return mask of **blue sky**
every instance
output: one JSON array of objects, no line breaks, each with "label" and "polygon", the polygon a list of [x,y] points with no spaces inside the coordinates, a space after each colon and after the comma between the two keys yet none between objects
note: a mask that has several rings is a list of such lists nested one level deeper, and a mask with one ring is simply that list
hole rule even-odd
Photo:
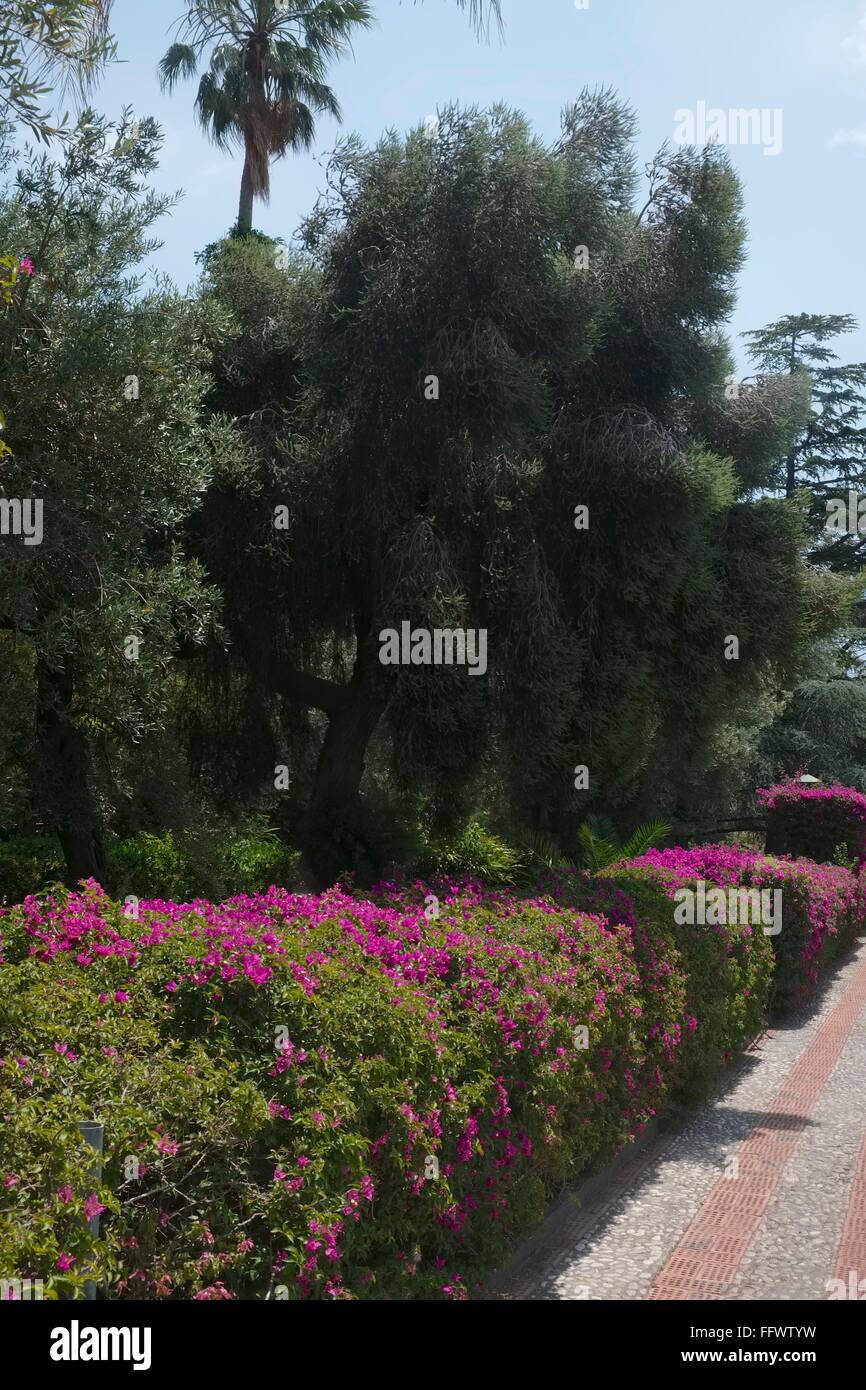
[{"label": "blue sky", "polygon": [[[866,213],[866,0],[723,0],[591,0],[583,10],[572,0],[505,0],[506,35],[479,43],[454,0],[374,0],[378,25],[357,39],[354,56],[333,67],[331,76],[344,110],[344,131],[356,130],[371,143],[386,128],[408,129],[451,100],[485,105],[500,99],[521,109],[544,138],[557,134],[560,109],[586,85],[610,84],[635,107],[640,125],[638,156],[645,162],[675,131],[677,110],[707,107],[782,110],[782,152],[769,157],[759,145],[735,144],[729,151],[744,183],[750,246],[731,332],[764,325],[785,312],[853,312],[865,326],[842,342],[844,359],[866,358],[866,308],[862,259]],[[108,74],[94,103],[113,117],[128,103],[138,116],[154,115],[166,135],[158,186],[185,191],[185,199],[161,228],[165,244],[153,261],[184,287],[195,278],[194,252],[229,229],[236,215],[242,157],[222,154],[209,144],[192,117],[195,82],[182,83],[171,98],[160,93],[155,70],[184,0],[116,0],[115,23],[123,63]],[[340,130],[331,119],[321,121],[316,148],[309,156],[291,157],[273,166],[271,203],[257,206],[256,226],[289,241],[323,183],[322,159]]]}]

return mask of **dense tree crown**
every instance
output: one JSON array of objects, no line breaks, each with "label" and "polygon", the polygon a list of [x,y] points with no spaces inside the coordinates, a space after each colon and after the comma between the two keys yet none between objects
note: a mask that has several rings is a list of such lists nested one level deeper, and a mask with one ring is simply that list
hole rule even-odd
[{"label": "dense tree crown", "polygon": [[[447,110],[437,129],[387,136],[372,151],[350,138],[332,160],[328,192],[304,227],[303,252],[291,255],[260,239],[231,241],[210,252],[202,292],[233,313],[236,330],[220,351],[214,403],[235,415],[255,454],[256,489],[214,488],[196,527],[198,554],[224,594],[231,644],[223,650],[223,677],[238,703],[234,728],[257,728],[268,689],[277,721],[298,706],[328,720],[311,787],[313,840],[325,825],[353,825],[367,743],[395,783],[423,792],[442,813],[455,813],[493,779],[522,821],[563,832],[581,806],[635,806],[676,745],[683,783],[713,766],[718,732],[793,670],[809,636],[838,624],[850,592],[803,565],[803,517],[795,502],[751,495],[802,418],[802,394],[768,380],[748,406],[725,395],[732,362],[719,330],[730,308],[745,235],[738,182],[720,150],[661,152],[640,214],[632,114],[608,92],[585,94],[564,115],[561,138],[546,148],[513,110]],[[486,632],[486,679],[472,682],[458,666],[381,665],[379,635],[408,621],[415,628]],[[663,794],[674,801],[687,792],[666,773]],[[589,768],[588,786],[575,795],[573,768]]]}]

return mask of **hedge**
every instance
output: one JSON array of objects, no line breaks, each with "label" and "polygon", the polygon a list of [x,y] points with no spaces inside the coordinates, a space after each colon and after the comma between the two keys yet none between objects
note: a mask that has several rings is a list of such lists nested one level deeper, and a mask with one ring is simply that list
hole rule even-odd
[{"label": "hedge", "polygon": [[642,952],[657,951],[662,943],[686,983],[685,1018],[671,1089],[675,1099],[692,1102],[707,1094],[723,1064],[755,1039],[766,1021],[774,967],[773,944],[760,925],[675,923],[673,893],[682,887],[698,892],[698,878],[685,872],[676,873],[648,859],[617,864],[593,876],[568,873],[553,874],[548,887],[554,899],[604,914],[609,920],[626,924],[633,930],[637,947]]},{"label": "hedge", "polygon": [[804,857],[820,862],[833,863],[840,850],[859,866],[866,858],[866,796],[852,788],[837,784],[825,787],[805,786],[795,780],[757,790],[757,801],[768,813],[766,849],[770,854]]},{"label": "hedge", "polygon": [[866,893],[860,876],[841,866],[763,855],[724,845],[708,845],[689,849],[649,850],[640,862],[663,871],[670,893],[687,883],[701,880],[722,888],[738,887],[781,891],[782,929],[770,936],[775,958],[772,1005],[780,1013],[800,1003],[813,992],[835,957],[851,946],[863,926],[866,909]]},{"label": "hedge", "polygon": [[[48,1297],[80,1297],[87,1277],[113,1298],[464,1299],[479,1288],[564,1183],[608,1161],[675,1094],[701,1090],[723,1059],[758,1031],[765,1007],[771,968],[770,940],[759,928],[681,930],[671,919],[672,866],[640,862],[525,900],[470,884],[382,886],[372,902],[335,889],[321,896],[292,895],[281,889],[215,904],[150,901],[131,919],[97,887],[24,902],[0,915],[0,1265],[8,1277],[42,1279]],[[105,1124],[104,1172],[97,1183],[77,1124],[90,1119]],[[562,901],[563,892],[594,894],[594,912]],[[84,1223],[99,1215],[98,1238]]]}]

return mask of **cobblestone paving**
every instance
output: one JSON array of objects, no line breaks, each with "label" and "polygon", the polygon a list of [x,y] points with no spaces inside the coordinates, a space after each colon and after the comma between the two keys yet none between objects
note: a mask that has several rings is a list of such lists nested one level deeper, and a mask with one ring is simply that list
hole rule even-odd
[{"label": "cobblestone paving", "polygon": [[492,1296],[502,1299],[570,1300],[647,1299],[755,1300],[828,1298],[833,1278],[842,1280],[851,1297],[855,1283],[866,1278],[866,946],[864,942],[831,982],[820,1002],[764,1036],[727,1076],[724,1091],[678,1132],[663,1135],[625,1164],[582,1208],[561,1201],[539,1234],[497,1282]]}]

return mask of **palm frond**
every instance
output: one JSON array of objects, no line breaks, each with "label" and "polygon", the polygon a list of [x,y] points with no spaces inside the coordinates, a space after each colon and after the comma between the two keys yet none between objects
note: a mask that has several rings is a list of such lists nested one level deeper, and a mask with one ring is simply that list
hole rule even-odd
[{"label": "palm frond", "polygon": [[619,856],[620,850],[615,839],[606,838],[593,829],[589,821],[584,821],[578,829],[578,837],[582,861],[585,867],[593,871],[597,871],[605,867]]},{"label": "palm frond", "polygon": [[219,149],[228,149],[242,140],[242,134],[238,125],[239,108],[224,85],[217,82],[211,73],[207,72],[201,78],[195,104],[199,122]]},{"label": "palm frond", "polygon": [[629,859],[639,857],[666,837],[671,831],[671,826],[661,820],[656,818],[645,823],[637,828],[622,849],[622,857]]},{"label": "palm frond", "polygon": [[194,76],[197,68],[197,55],[192,45],[176,43],[171,45],[161,60],[158,66],[160,85],[162,89],[171,92],[176,84],[180,79]]},{"label": "palm frond", "polygon": [[574,867],[568,857],[563,854],[555,842],[539,834],[529,833],[524,836],[521,841],[521,849],[531,868],[557,869],[569,869]]},{"label": "palm frond", "polygon": [[292,17],[303,28],[305,42],[313,49],[330,56],[340,56],[351,49],[351,34],[354,28],[370,29],[374,21],[373,11],[367,0],[297,0],[289,14],[284,16],[280,28],[283,33],[287,32]]},{"label": "palm frond", "polygon": [[479,37],[489,37],[491,26],[494,23],[501,34],[504,29],[501,6],[501,0],[456,0],[461,9],[468,9],[471,22]]}]

